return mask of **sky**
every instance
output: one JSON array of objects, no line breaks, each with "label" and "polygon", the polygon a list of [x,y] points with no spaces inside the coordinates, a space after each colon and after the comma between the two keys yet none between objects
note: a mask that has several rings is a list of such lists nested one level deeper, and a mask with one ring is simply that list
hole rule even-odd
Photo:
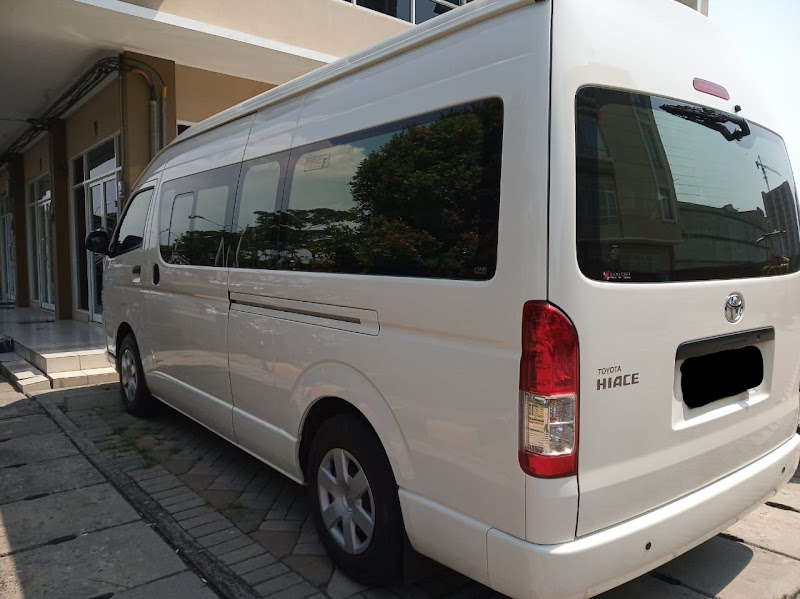
[{"label": "sky", "polygon": [[764,87],[764,95],[778,119],[780,127],[778,132],[785,140],[791,160],[795,182],[800,182],[800,71],[800,37],[798,28],[800,24],[800,0],[709,0],[709,18],[725,30],[737,46],[743,59],[747,61],[748,72],[754,72]]}]

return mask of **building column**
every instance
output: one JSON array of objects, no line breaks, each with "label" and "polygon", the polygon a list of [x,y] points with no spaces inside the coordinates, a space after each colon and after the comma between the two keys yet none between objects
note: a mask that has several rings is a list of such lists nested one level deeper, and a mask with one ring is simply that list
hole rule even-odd
[{"label": "building column", "polygon": [[30,303],[30,289],[28,277],[28,267],[27,212],[25,188],[24,164],[22,154],[15,154],[9,162],[9,172],[11,184],[12,209],[14,222],[16,283],[16,306],[21,307],[28,307]]},{"label": "building column", "polygon": [[59,119],[51,122],[49,126],[49,138],[52,204],[54,220],[53,227],[53,244],[54,258],[53,262],[55,290],[55,314],[57,319],[71,319],[73,299],[72,286],[72,272],[70,240],[71,236],[70,224],[68,163],[66,147],[66,132],[65,121]]}]

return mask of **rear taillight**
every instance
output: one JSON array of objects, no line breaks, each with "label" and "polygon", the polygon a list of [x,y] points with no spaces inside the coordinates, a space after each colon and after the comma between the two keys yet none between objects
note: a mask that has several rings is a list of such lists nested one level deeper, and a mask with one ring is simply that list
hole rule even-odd
[{"label": "rear taillight", "polygon": [[576,330],[565,314],[553,305],[540,301],[531,301],[524,304],[522,326],[522,354],[520,364],[520,435],[519,464],[527,474],[542,478],[553,478],[571,476],[577,473],[578,415],[579,368],[578,363],[578,342]]}]

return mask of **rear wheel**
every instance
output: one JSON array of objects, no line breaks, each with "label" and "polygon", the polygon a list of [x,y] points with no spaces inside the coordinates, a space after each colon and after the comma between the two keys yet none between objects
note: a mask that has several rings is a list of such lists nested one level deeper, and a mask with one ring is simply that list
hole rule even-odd
[{"label": "rear wheel", "polygon": [[141,362],[138,346],[132,334],[126,335],[119,346],[117,363],[120,379],[122,401],[127,411],[135,416],[147,416],[152,414],[157,406],[157,402],[151,395],[147,387]]},{"label": "rear wheel", "polygon": [[402,571],[402,552],[403,528],[397,486],[386,454],[376,434],[364,421],[351,415],[341,415],[324,422],[312,441],[308,465],[308,486],[316,524],[323,544],[337,565],[349,576],[364,584],[386,584],[397,581]]}]

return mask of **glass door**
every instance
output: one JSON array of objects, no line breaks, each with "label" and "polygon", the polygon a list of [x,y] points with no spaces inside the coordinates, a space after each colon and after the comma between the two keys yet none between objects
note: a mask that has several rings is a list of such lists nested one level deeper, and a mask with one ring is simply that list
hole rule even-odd
[{"label": "glass door", "polygon": [[[86,230],[91,231],[99,229],[107,229],[111,234],[116,226],[117,218],[117,205],[116,174],[89,185],[89,195],[90,201],[86,203]],[[102,296],[102,284],[104,260],[101,254],[87,253],[89,280],[89,311],[91,320],[102,322],[103,305]]]},{"label": "glass door", "polygon": [[52,245],[53,237],[53,216],[51,199],[36,204],[35,213],[36,217],[37,249],[40,301],[42,308],[51,310],[55,309],[53,261],[53,249]]},{"label": "glass door", "polygon": [[15,242],[13,220],[13,214],[8,213],[3,216],[2,229],[3,254],[2,258],[3,270],[3,288],[5,292],[5,299],[10,300],[15,300],[15,279],[16,275],[15,262]]}]

